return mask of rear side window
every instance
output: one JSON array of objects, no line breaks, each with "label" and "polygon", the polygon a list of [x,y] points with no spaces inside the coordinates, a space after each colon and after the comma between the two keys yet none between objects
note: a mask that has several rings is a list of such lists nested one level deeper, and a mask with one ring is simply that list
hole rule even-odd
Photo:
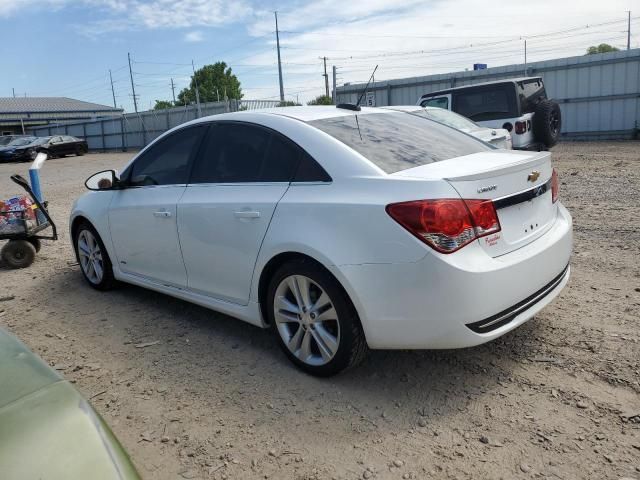
[{"label": "rear side window", "polygon": [[187,184],[190,160],[199,146],[200,140],[206,126],[196,126],[179,130],[160,140],[154,144],[138,158],[134,162],[131,168],[130,181],[132,185],[164,185]]},{"label": "rear side window", "polygon": [[500,119],[515,117],[519,116],[516,102],[515,87],[511,84],[499,84],[494,86],[459,91],[455,93],[454,100],[454,111],[474,121],[480,121]]},{"label": "rear side window", "polygon": [[212,125],[209,131],[201,152],[193,170],[190,183],[241,183],[264,182],[290,182],[294,176],[304,153],[297,145],[283,136],[268,129],[255,125],[229,122]]},{"label": "rear side window", "polygon": [[412,114],[400,112],[353,115],[317,120],[308,123],[313,126],[336,138],[362,155],[387,173],[391,173],[443,160],[489,150],[488,146],[474,138],[441,124]]},{"label": "rear side window", "polygon": [[435,107],[445,109],[449,109],[449,101],[448,97],[435,97],[424,100],[421,104],[422,107]]}]

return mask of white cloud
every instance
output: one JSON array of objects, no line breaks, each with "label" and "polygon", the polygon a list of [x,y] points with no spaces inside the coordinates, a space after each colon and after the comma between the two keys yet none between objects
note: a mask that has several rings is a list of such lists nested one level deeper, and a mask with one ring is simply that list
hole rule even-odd
[{"label": "white cloud", "polygon": [[[374,79],[379,80],[426,75],[471,69],[474,63],[488,63],[490,67],[519,63],[524,60],[524,37],[528,37],[528,62],[583,54],[589,45],[605,42],[622,47],[626,41],[626,11],[632,7],[633,0],[610,0],[604,3],[599,0],[538,0],[534,7],[528,2],[502,2],[499,10],[487,8],[487,3],[474,0],[436,0],[417,2],[395,2],[391,0],[318,0],[312,3],[302,2],[278,12],[284,68],[285,94],[299,93],[302,100],[324,92],[322,65],[318,58],[327,55],[330,75],[332,65],[338,66],[338,84],[349,82],[366,82],[375,65],[380,65]],[[247,27],[252,36],[269,35],[274,29],[273,13],[265,10],[256,12],[256,20]],[[254,83],[255,91],[251,92],[264,97],[277,95],[278,88],[277,81]],[[274,52],[267,51],[242,60],[247,63],[274,64]],[[549,36],[539,34],[612,21],[621,21],[614,24]],[[411,55],[396,55],[408,51],[416,52]]]},{"label": "white cloud", "polygon": [[184,37],[184,41],[191,43],[195,43],[204,41],[204,36],[202,32],[200,31],[190,31],[192,32],[187,32]]}]

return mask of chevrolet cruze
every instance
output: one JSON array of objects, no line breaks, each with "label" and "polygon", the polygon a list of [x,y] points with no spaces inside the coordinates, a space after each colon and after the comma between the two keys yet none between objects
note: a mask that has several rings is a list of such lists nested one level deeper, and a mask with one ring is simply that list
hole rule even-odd
[{"label": "chevrolet cruze", "polygon": [[142,286],[237,317],[257,326],[272,329],[285,354],[300,368],[315,375],[331,375],[358,363],[369,349],[430,349],[468,347],[495,339],[525,322],[556,297],[569,279],[573,220],[558,199],[558,179],[549,152],[501,151],[444,125],[407,112],[344,105],[337,107],[296,107],[216,115],[190,122],[168,131],[139,153],[119,174],[114,171],[99,172],[86,181],[90,191],[75,201],[70,220],[71,237],[84,277],[93,288],[107,290],[119,281]]}]

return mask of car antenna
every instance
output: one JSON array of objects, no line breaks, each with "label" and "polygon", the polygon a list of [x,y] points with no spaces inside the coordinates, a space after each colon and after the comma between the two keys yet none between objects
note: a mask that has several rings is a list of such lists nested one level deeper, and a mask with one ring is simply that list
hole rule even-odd
[{"label": "car antenna", "polygon": [[372,73],[359,98],[357,102],[356,107],[359,107],[362,100],[369,86],[369,85],[374,77],[376,71],[378,67],[378,65],[376,65]]},{"label": "car antenna", "polygon": [[355,111],[361,111],[360,105],[361,101],[367,90],[369,85],[371,82],[378,67],[378,65],[376,65],[368,81],[358,99],[357,104],[347,103],[342,103],[337,105],[336,107],[342,109],[350,110]]}]

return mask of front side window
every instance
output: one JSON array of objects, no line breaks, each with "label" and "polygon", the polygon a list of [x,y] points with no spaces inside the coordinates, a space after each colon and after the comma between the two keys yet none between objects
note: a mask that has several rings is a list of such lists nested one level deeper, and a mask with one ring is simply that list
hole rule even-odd
[{"label": "front side window", "polygon": [[474,138],[443,125],[409,113],[397,112],[388,113],[361,114],[322,119],[309,122],[313,126],[336,138],[362,155],[387,173],[391,173],[443,160],[489,150],[488,146]]},{"label": "front side window", "polygon": [[435,98],[430,98],[422,102],[421,105],[423,107],[435,107],[445,109],[449,109],[449,101],[448,97],[433,97]]},{"label": "front side window", "polygon": [[474,121],[483,121],[510,118],[519,116],[516,103],[515,92],[512,84],[504,84],[476,89],[463,90],[455,93],[454,107],[454,111]]},{"label": "front side window", "polygon": [[163,185],[186,184],[188,179],[190,161],[199,146],[201,137],[207,127],[199,124],[199,126],[184,128],[173,133],[154,144],[138,158],[134,162],[130,171],[129,178],[131,185]]},{"label": "front side window", "polygon": [[202,151],[194,166],[190,183],[241,183],[264,182],[290,182],[300,162],[302,151],[297,145],[284,137],[265,128],[255,125],[229,122],[212,125],[203,146]]}]

